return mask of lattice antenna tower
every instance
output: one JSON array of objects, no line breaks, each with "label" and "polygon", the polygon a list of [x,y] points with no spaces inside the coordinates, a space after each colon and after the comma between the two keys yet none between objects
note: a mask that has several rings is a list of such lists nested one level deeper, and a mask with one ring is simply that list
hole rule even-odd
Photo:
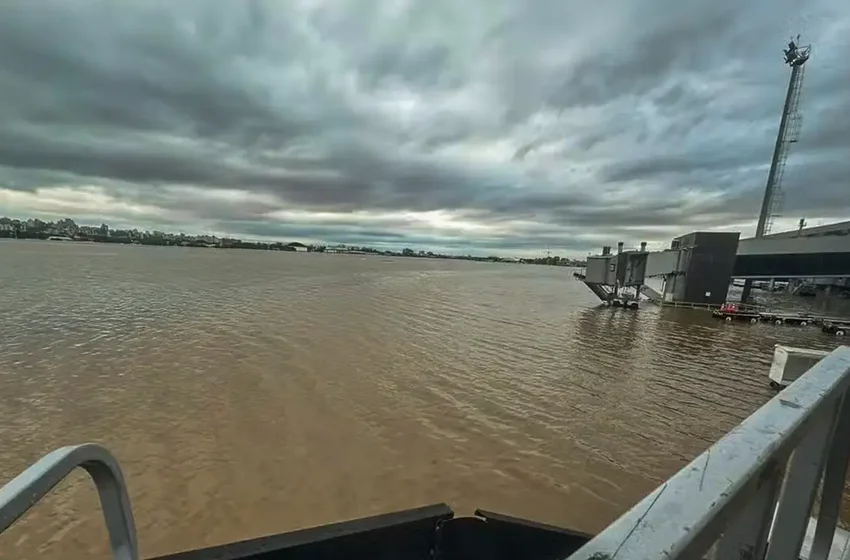
[{"label": "lattice antenna tower", "polygon": [[780,213],[784,202],[784,196],[781,186],[790,146],[799,140],[802,118],[798,108],[805,72],[805,64],[809,59],[812,45],[799,45],[800,38],[798,34],[796,39],[792,39],[784,51],[784,61],[791,69],[791,73],[780,123],[756,231],[756,239],[769,233],[774,220]]}]

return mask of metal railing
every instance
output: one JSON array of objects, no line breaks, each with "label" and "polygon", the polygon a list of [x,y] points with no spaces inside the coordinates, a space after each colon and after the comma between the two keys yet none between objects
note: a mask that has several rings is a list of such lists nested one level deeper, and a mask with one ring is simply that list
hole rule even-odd
[{"label": "metal railing", "polygon": [[79,467],[87,471],[96,486],[104,516],[114,560],[138,560],[138,545],[130,502],[121,470],[116,459],[108,450],[93,443],[60,448],[46,455],[0,489],[0,534],[10,526],[73,471]]},{"label": "metal railing", "polygon": [[572,556],[569,560],[633,560],[701,558],[711,552],[714,559],[781,560],[798,560],[820,483],[822,490],[809,560],[825,560],[831,548],[839,513],[850,451],[850,399],[845,398],[850,388],[850,347],[841,347],[829,355],[641,501]]}]

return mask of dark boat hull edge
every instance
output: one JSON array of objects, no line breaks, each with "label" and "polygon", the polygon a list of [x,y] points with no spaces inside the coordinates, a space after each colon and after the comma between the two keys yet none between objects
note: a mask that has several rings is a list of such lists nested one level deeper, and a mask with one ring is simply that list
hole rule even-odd
[{"label": "dark boat hull edge", "polygon": [[374,560],[475,560],[480,558],[490,560],[552,560],[566,558],[591,539],[591,535],[490,512],[479,510],[471,517],[455,517],[453,510],[444,504],[423,507],[285,533],[158,557],[154,560],[323,560],[360,558]]}]

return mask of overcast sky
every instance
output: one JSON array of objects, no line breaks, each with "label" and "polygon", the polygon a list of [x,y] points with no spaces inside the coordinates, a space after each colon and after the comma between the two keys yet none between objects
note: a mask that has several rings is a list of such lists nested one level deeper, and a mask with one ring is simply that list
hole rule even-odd
[{"label": "overcast sky", "polygon": [[753,233],[789,74],[781,50],[798,31],[814,45],[801,103],[804,118],[800,142],[793,147],[785,174],[785,227],[805,216],[811,224],[850,218],[850,4],[836,0],[596,0],[268,0],[2,0],[0,14],[0,215],[53,219],[68,216],[82,222],[244,237],[404,246],[463,252],[586,254],[604,243],[661,243],[694,229],[724,228]]}]

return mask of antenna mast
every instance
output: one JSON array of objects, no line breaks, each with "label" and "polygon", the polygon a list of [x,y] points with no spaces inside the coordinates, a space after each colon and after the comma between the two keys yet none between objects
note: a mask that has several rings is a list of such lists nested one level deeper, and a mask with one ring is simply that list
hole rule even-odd
[{"label": "antenna mast", "polygon": [[774,219],[781,210],[784,199],[781,185],[790,146],[798,141],[802,120],[799,110],[799,101],[805,73],[805,64],[810,57],[811,45],[799,46],[800,35],[788,43],[788,48],[784,50],[784,60],[791,68],[791,73],[780,123],[756,231],[755,237],[760,238],[769,233]]},{"label": "antenna mast", "polygon": [[[784,199],[781,185],[790,146],[798,141],[801,125],[801,116],[798,110],[804,75],[804,66],[810,57],[811,45],[799,46],[800,35],[797,35],[796,40],[791,40],[784,51],[784,62],[792,68],[776,141],[754,238],[761,238],[771,230],[774,219],[781,210]],[[742,290],[741,303],[749,303],[753,280],[746,279]]]}]

